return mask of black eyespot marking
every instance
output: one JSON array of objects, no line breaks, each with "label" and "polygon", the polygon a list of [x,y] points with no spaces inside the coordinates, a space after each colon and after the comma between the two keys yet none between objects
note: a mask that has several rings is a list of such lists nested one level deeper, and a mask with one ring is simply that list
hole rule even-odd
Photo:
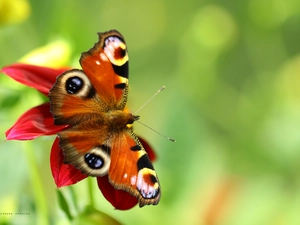
[{"label": "black eyespot marking", "polygon": [[136,145],[131,147],[130,146],[130,150],[134,151],[138,151],[142,149],[140,145]]},{"label": "black eyespot marking", "polygon": [[152,184],[158,183],[158,182],[157,178],[153,175],[151,173],[150,177],[150,181],[151,179]]},{"label": "black eyespot marking", "polygon": [[117,89],[125,89],[126,87],[126,83],[118,83],[120,84],[116,84],[114,87]]},{"label": "black eyespot marking", "polygon": [[125,49],[121,49],[120,53],[122,57],[125,57],[126,55],[127,50]]},{"label": "black eyespot marking", "polygon": [[104,162],[103,158],[97,155],[93,154],[86,154],[84,160],[85,158],[85,161],[91,169],[98,169],[102,168],[103,164],[104,166]]},{"label": "black eyespot marking", "polygon": [[121,66],[119,66],[112,64],[113,66],[114,72],[120,76],[127,78],[128,78],[128,72],[129,68],[128,68],[129,66],[128,61]]},{"label": "black eyespot marking", "polygon": [[144,168],[148,168],[154,170],[154,168],[147,154],[145,154],[139,158],[137,164],[138,170],[140,170]]},{"label": "black eyespot marking", "polygon": [[84,83],[82,79],[76,76],[74,77],[69,77],[71,78],[67,79],[65,89],[66,87],[66,91],[70,94],[75,94],[82,89]]},{"label": "black eyespot marking", "polygon": [[116,50],[114,55],[116,59],[121,59],[125,57],[127,52],[126,49],[120,48],[116,49]]}]

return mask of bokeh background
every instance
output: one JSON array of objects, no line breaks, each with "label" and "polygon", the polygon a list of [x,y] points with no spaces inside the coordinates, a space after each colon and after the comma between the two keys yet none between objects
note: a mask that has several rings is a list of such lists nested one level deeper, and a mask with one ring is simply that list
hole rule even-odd
[{"label": "bokeh background", "polygon": [[[175,144],[139,124],[135,125],[136,133],[148,140],[156,151],[158,158],[154,165],[159,176],[162,188],[162,197],[159,205],[122,211],[115,210],[103,197],[96,184],[96,180],[84,180],[71,188],[67,187],[57,191],[49,168],[49,154],[54,137],[42,137],[30,142],[5,141],[4,133],[24,111],[47,100],[36,91],[15,82],[1,73],[0,81],[0,224],[38,224],[43,225],[71,223],[58,201],[60,195],[64,195],[71,213],[75,217],[83,212],[86,206],[91,204],[89,196],[94,196],[94,208],[124,224],[137,224],[240,225],[295,225],[300,224],[300,28],[300,0],[233,0],[229,1],[209,0],[172,1],[168,0],[137,1],[107,0],[98,1],[68,0],[41,1],[37,0],[0,0],[0,67],[19,61],[54,67],[67,66],[79,67],[78,61],[80,53],[91,48],[98,38],[96,33],[116,28],[124,35],[129,49],[130,65],[130,82],[129,107],[135,112],[162,84],[168,87],[140,112],[141,121],[162,133],[177,139]],[[100,220],[88,218],[83,224],[100,224]],[[29,215],[15,215],[14,212],[29,213]],[[89,188],[88,182],[92,182],[93,186]]]}]

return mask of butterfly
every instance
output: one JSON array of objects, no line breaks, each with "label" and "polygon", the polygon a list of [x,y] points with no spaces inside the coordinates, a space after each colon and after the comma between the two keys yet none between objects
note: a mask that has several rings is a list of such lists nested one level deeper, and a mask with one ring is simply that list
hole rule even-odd
[{"label": "butterfly", "polygon": [[59,144],[64,154],[64,162],[73,165],[83,173],[95,177],[108,175],[109,181],[115,189],[120,189],[128,192],[138,199],[140,207],[151,204],[155,205],[159,202],[161,194],[159,181],[155,170],[144,148],[133,130],[131,125],[140,117],[127,112],[126,107],[128,92],[128,65],[129,61],[127,49],[123,36],[115,30],[99,33],[99,41],[89,50],[81,55],[80,62],[82,69],[73,69],[65,72],[58,77],[49,94],[51,110],[56,125],[67,125],[66,129],[58,133]]}]

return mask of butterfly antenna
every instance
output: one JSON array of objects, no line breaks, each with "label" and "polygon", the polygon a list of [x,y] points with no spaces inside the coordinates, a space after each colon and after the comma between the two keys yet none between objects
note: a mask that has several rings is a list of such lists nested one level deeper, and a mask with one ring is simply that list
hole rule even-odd
[{"label": "butterfly antenna", "polygon": [[149,129],[162,136],[173,142],[176,142],[176,140],[165,135],[164,135],[157,131],[147,125],[143,123],[138,120],[136,122],[140,123],[141,124]]},{"label": "butterfly antenna", "polygon": [[[166,88],[164,87],[166,86],[162,86],[158,91],[143,104],[134,114],[135,115],[144,107],[157,95]],[[135,121],[141,124],[149,129],[162,136],[173,142],[176,142],[176,140],[165,135],[164,135],[157,131],[147,125],[143,123],[138,120]]]},{"label": "butterfly antenna", "polygon": [[157,92],[144,103],[134,114],[135,115],[146,105],[158,94],[165,89],[165,86],[162,86]]}]

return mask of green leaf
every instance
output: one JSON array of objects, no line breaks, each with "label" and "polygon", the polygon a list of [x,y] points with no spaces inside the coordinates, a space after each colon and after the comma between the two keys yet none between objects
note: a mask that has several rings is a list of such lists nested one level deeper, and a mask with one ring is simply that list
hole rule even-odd
[{"label": "green leaf", "polygon": [[58,200],[60,207],[65,213],[69,220],[71,221],[73,218],[70,211],[68,204],[66,199],[60,190],[57,190]]},{"label": "green leaf", "polygon": [[69,192],[71,199],[76,211],[78,212],[79,210],[78,206],[78,202],[76,194],[74,190],[74,187],[72,186],[68,186],[68,189],[67,189]]}]

